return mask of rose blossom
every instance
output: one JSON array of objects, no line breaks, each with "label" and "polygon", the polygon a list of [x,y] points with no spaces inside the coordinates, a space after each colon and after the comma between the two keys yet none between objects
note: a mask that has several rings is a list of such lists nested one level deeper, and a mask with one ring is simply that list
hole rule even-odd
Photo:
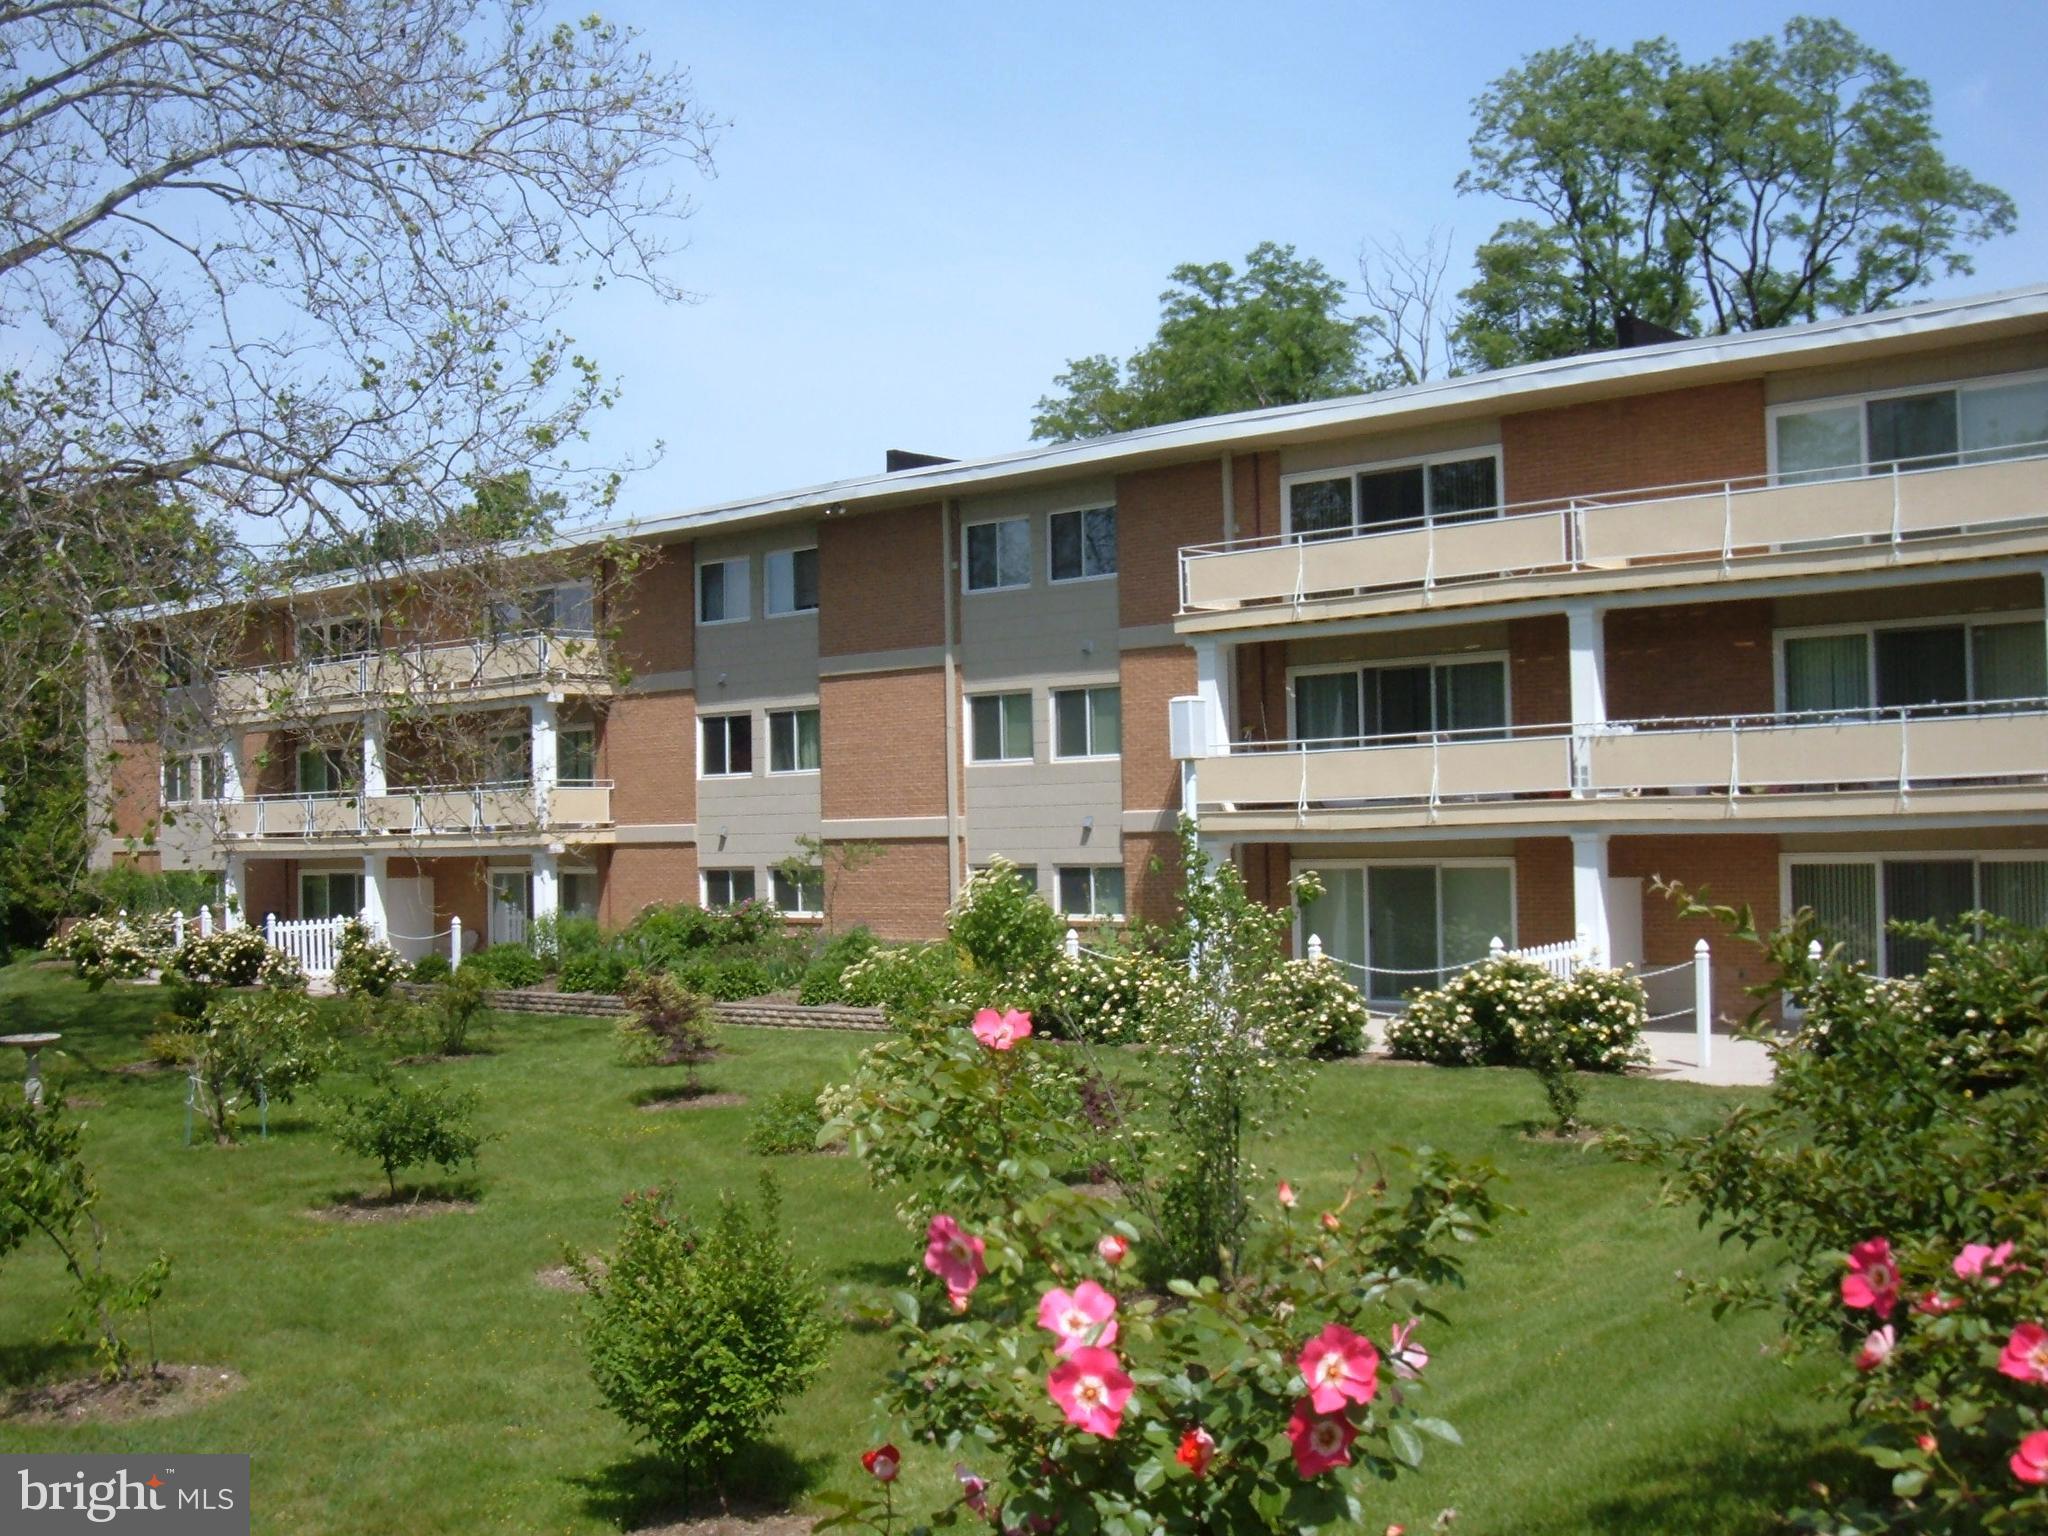
[{"label": "rose blossom", "polygon": [[1994,1287],[2002,1283],[1995,1273],[2008,1267],[2014,1245],[2008,1240],[1994,1246],[1981,1244],[1966,1244],[1951,1265],[1958,1278],[1969,1279],[1981,1278]]},{"label": "rose blossom", "polygon": [[933,1217],[928,1227],[924,1266],[945,1283],[958,1311],[964,1310],[964,1303],[986,1273],[984,1241],[965,1232],[950,1215],[938,1214]]},{"label": "rose blossom", "polygon": [[861,1460],[863,1466],[876,1480],[886,1484],[894,1481],[900,1472],[900,1454],[893,1444],[885,1444],[862,1453]]},{"label": "rose blossom", "polygon": [[1176,1453],[1177,1461],[1189,1469],[1191,1475],[1197,1479],[1204,1477],[1214,1456],[1215,1440],[1205,1428],[1196,1426],[1188,1429],[1183,1436]]},{"label": "rose blossom", "polygon": [[1106,1263],[1113,1267],[1120,1266],[1128,1255],[1130,1244],[1121,1234],[1111,1233],[1102,1237],[1096,1245],[1098,1255]]},{"label": "rose blossom", "polygon": [[2048,1430],[2039,1430],[2024,1436],[2009,1461],[2009,1466],[2016,1479],[2030,1486],[2048,1485]]},{"label": "rose blossom", "polygon": [[1420,1323],[1419,1317],[1394,1326],[1391,1332],[1389,1353],[1396,1375],[1407,1380],[1417,1379],[1428,1364],[1430,1357],[1426,1348],[1418,1343],[1410,1343],[1411,1336]]},{"label": "rose blossom", "polygon": [[1033,1034],[1031,1017],[1028,1012],[1012,1009],[999,1012],[992,1008],[985,1008],[976,1013],[972,1023],[972,1031],[978,1040],[993,1051],[1008,1051],[1020,1040]]},{"label": "rose blossom", "polygon": [[2000,1372],[2016,1380],[2048,1385],[2048,1327],[2030,1322],[2015,1327],[2003,1349],[1998,1365]]},{"label": "rose blossom", "polygon": [[986,1515],[988,1509],[986,1493],[988,1485],[987,1480],[970,1471],[964,1463],[956,1463],[955,1474],[963,1490],[963,1503],[976,1513]]},{"label": "rose blossom", "polygon": [[1297,1203],[1297,1197],[1289,1182],[1284,1180],[1279,1183],[1276,1193],[1276,1199],[1283,1208],[1292,1209]]},{"label": "rose blossom", "polygon": [[1341,1413],[1348,1402],[1370,1403],[1377,1389],[1378,1350],[1370,1341],[1334,1322],[1304,1346],[1298,1361],[1303,1378],[1309,1388],[1309,1399],[1317,1414]]},{"label": "rose blossom", "polygon": [[1082,1281],[1071,1294],[1060,1288],[1049,1289],[1042,1295],[1038,1313],[1038,1325],[1054,1334],[1058,1341],[1056,1352],[1062,1358],[1088,1346],[1107,1346],[1115,1342],[1119,1329],[1114,1319],[1116,1299],[1093,1281]]},{"label": "rose blossom", "polygon": [[1350,1464],[1350,1448],[1359,1431],[1342,1414],[1321,1414],[1316,1412],[1310,1399],[1304,1398],[1297,1401],[1287,1427],[1299,1476],[1305,1480],[1312,1479],[1335,1467]]},{"label": "rose blossom", "polygon": [[1894,1350],[1896,1339],[1894,1328],[1887,1324],[1871,1332],[1866,1338],[1853,1360],[1857,1370],[1867,1372],[1884,1364]]},{"label": "rose blossom", "polygon": [[1120,1427],[1122,1411],[1135,1385],[1112,1350],[1096,1347],[1079,1348],[1055,1366],[1046,1379],[1049,1393],[1069,1421],[1087,1433],[1113,1439]]},{"label": "rose blossom", "polygon": [[1841,1296],[1844,1305],[1850,1308],[1874,1310],[1881,1319],[1888,1319],[1898,1299],[1899,1277],[1888,1239],[1877,1236],[1852,1247],[1847,1260],[1849,1271],[1841,1280]]}]

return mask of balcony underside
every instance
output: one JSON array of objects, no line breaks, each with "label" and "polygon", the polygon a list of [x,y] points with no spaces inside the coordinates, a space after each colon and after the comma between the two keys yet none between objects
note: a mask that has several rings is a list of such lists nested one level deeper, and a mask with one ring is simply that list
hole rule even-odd
[{"label": "balcony underside", "polygon": [[212,713],[223,722],[242,725],[321,719],[399,703],[422,706],[502,702],[559,692],[589,697],[610,696],[615,684],[592,641],[534,634],[487,642],[467,642],[223,673],[213,681]]}]

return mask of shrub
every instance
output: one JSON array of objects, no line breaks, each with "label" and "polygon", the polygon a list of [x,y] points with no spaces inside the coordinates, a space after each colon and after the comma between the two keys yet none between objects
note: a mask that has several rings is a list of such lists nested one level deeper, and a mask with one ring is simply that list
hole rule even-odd
[{"label": "shrub", "polygon": [[1274,968],[1255,990],[1251,1011],[1255,1024],[1274,1024],[1304,1035],[1313,1054],[1327,1059],[1359,1055],[1366,1047],[1370,1011],[1364,999],[1335,962],[1326,958],[1320,961],[1290,960]]},{"label": "shrub", "polygon": [[639,1065],[670,1065],[701,1060],[714,1050],[711,1010],[707,999],[684,988],[675,978],[661,971],[630,972],[620,994],[630,1010],[619,1026],[619,1035],[628,1060]]},{"label": "shrub", "polygon": [[177,953],[173,963],[180,974],[200,984],[218,987],[244,987],[258,984],[267,958],[273,953],[259,930],[245,927],[192,938]]},{"label": "shrub", "polygon": [[402,958],[387,945],[374,941],[368,928],[360,921],[351,919],[344,925],[333,977],[336,988],[344,995],[381,997],[387,994],[396,983],[407,975],[408,968]]},{"label": "shrub", "polygon": [[196,1053],[190,1064],[194,1077],[193,1106],[207,1121],[219,1145],[236,1141],[239,1115],[252,1099],[291,1101],[297,1089],[316,1082],[329,1062],[333,1047],[319,1027],[318,1015],[311,1001],[301,993],[268,991],[254,994],[238,993],[219,996],[206,1007]]},{"label": "shrub", "polygon": [[196,1028],[184,1027],[161,1027],[145,1035],[142,1044],[147,1059],[162,1066],[185,1066],[192,1062],[200,1052],[204,1032]]},{"label": "shrub", "polygon": [[111,980],[140,978],[171,963],[172,928],[166,918],[87,917],[75,922],[51,947],[55,954],[73,963],[75,975],[96,992]]},{"label": "shrub", "polygon": [[422,1010],[438,1054],[452,1056],[467,1053],[469,1034],[479,1021],[486,1018],[485,979],[481,972],[468,966],[457,970],[430,995]]},{"label": "shrub", "polygon": [[674,977],[685,990],[723,1001],[738,1001],[758,997],[774,989],[774,980],[769,970],[761,961],[750,956],[737,956],[725,959],[698,957],[674,968]]},{"label": "shrub", "polygon": [[412,963],[409,979],[417,983],[428,984],[440,982],[449,977],[454,969],[446,956],[436,952],[430,952]]},{"label": "shrub", "polygon": [[914,1016],[958,999],[966,983],[958,951],[946,942],[878,949],[847,967],[841,976],[841,987],[846,1003],[884,1008],[893,1019]]},{"label": "shrub", "polygon": [[221,896],[217,876],[201,871],[146,870],[125,862],[91,874],[80,893],[90,910],[101,915],[130,914],[140,917],[177,912],[191,913],[203,905],[218,905]]},{"label": "shrub", "polygon": [[821,1087],[784,1089],[768,1097],[752,1114],[746,1136],[746,1144],[751,1151],[764,1156],[796,1154],[815,1150],[824,1121],[818,1103]]},{"label": "shrub", "polygon": [[1387,1043],[1393,1056],[1445,1065],[1532,1066],[1537,1043],[1553,1041],[1567,1063],[1578,1070],[1619,1071],[1641,1058],[1641,1031],[1647,1010],[1640,982],[1624,970],[1583,967],[1567,982],[1533,962],[1511,956],[1467,968],[1439,989],[1415,993],[1405,1012],[1388,1022]]},{"label": "shrub", "polygon": [[[2019,1478],[2022,1439],[2045,1428],[2042,1372],[2014,1345],[2025,1326],[2048,1324],[2048,1197],[2038,1157],[2048,1135],[2048,947],[1966,925],[1938,933],[1943,959],[1923,978],[1880,981],[1837,951],[1816,967],[1808,958],[1814,915],[1808,910],[1762,942],[1772,973],[1757,994],[1785,990],[1805,1003],[1801,1030],[1788,1040],[1764,1030],[1775,1070],[1768,1096],[1730,1111],[1706,1134],[1681,1138],[1638,1133],[1630,1147],[1672,1170],[1674,1197],[1691,1202],[1720,1237],[1785,1256],[1765,1278],[1695,1280],[1690,1288],[1716,1306],[1776,1311],[1791,1342],[1833,1359],[1831,1395],[1844,1400],[1875,1472],[1862,1487],[1818,1490],[1824,1509],[1794,1512],[1799,1527],[1837,1532],[2014,1532],[2043,1528],[2048,1492]],[[1757,939],[1747,914],[1687,905],[1687,915],[1706,913]]]},{"label": "shrub", "polygon": [[386,1174],[389,1196],[397,1199],[396,1173],[432,1163],[451,1173],[465,1163],[473,1167],[483,1139],[472,1125],[479,1099],[475,1090],[457,1091],[445,1084],[428,1085],[404,1081],[386,1071],[378,1073],[368,1096],[342,1100],[334,1131],[336,1145],[343,1151],[377,1161]]},{"label": "shrub", "polygon": [[847,968],[875,951],[879,943],[866,927],[856,927],[832,939],[807,965],[800,982],[799,1001],[807,1005],[845,1002],[843,974]]},{"label": "shrub", "polygon": [[529,926],[525,944],[549,969],[559,969],[573,957],[598,952],[607,947],[608,942],[596,919],[572,915],[556,914],[535,919]]},{"label": "shrub", "polygon": [[569,954],[562,960],[559,978],[560,990],[566,993],[592,993],[617,994],[624,982],[628,968],[624,957],[613,951],[589,951]]},{"label": "shrub", "polygon": [[571,1256],[588,1293],[585,1338],[592,1375],[605,1402],[635,1432],[680,1466],[687,1477],[719,1479],[733,1454],[756,1441],[766,1423],[813,1380],[826,1358],[832,1338],[816,1276],[780,1232],[780,1199],[773,1179],[762,1175],[757,1215],[723,1194],[714,1218],[701,1223],[675,1208],[671,1192],[655,1189],[626,1195],[621,1240],[602,1268]]},{"label": "shrub", "polygon": [[303,965],[295,958],[282,950],[272,949],[267,951],[256,975],[256,984],[277,991],[304,992],[308,989],[309,979]]},{"label": "shrub", "polygon": [[1159,987],[1158,968],[1166,962],[1144,950],[1126,947],[1103,953],[1084,949],[1078,957],[1069,960],[1062,951],[1038,971],[1031,984],[1034,1018],[1044,1017],[1051,1032],[1104,1044],[1130,1044],[1141,1038],[1140,1020],[1147,995]]},{"label": "shrub", "polygon": [[464,959],[459,970],[474,970],[485,978],[488,985],[508,989],[536,987],[545,979],[547,973],[540,959],[522,944],[497,944],[484,949]]},{"label": "shrub", "polygon": [[968,881],[947,919],[950,938],[980,972],[1013,980],[1048,964],[1059,951],[1066,925],[1049,904],[1021,878],[1013,864],[1000,856]]},{"label": "shrub", "polygon": [[670,968],[697,951],[725,942],[725,925],[720,916],[691,903],[655,904],[641,910],[623,934],[623,942],[642,968]]}]

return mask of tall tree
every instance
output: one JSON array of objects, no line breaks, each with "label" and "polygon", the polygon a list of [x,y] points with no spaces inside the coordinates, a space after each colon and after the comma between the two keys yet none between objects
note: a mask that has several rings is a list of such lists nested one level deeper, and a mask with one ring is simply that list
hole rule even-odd
[{"label": "tall tree", "polygon": [[1497,366],[1614,345],[1622,314],[1682,331],[1757,329],[1884,307],[1939,278],[1971,271],[1967,248],[2015,227],[2013,200],[1948,160],[1939,149],[1928,86],[1837,21],[1797,17],[1777,36],[1739,43],[1718,59],[1690,66],[1667,39],[1603,50],[1582,39],[1532,55],[1489,87],[1476,102],[1471,168],[1459,178],[1459,191],[1494,194],[1525,209],[1480,246],[1457,341],[1474,363]]},{"label": "tall tree", "polygon": [[1155,338],[1123,363],[1103,353],[1071,361],[1054,382],[1058,393],[1041,397],[1031,425],[1034,439],[1066,441],[1205,416],[1332,397],[1364,388],[1363,322],[1344,314],[1345,289],[1318,261],[1298,256],[1294,247],[1265,242],[1248,254],[1241,272],[1228,262],[1178,265],[1161,297],[1161,321]]}]

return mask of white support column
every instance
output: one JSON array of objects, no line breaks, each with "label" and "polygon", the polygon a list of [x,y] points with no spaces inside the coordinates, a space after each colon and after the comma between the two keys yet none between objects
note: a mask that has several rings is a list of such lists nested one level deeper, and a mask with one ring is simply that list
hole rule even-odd
[{"label": "white support column", "polygon": [[241,802],[245,797],[240,750],[241,740],[238,734],[231,734],[221,742],[219,754],[221,767],[220,774],[220,799],[224,802]]},{"label": "white support column", "polygon": [[1567,607],[1570,722],[1573,728],[1573,762],[1574,794],[1583,794],[1587,780],[1589,739],[1608,722],[1604,682],[1604,632],[1601,612],[1590,603],[1578,603]]},{"label": "white support column", "polygon": [[380,711],[371,711],[362,718],[362,776],[363,792],[366,797],[381,797],[388,793],[386,754],[387,717]]},{"label": "white support column", "polygon": [[558,695],[534,699],[530,705],[530,776],[535,812],[539,824],[545,826],[549,813],[549,804],[557,769]]},{"label": "white support column", "polygon": [[384,942],[388,928],[384,885],[387,869],[387,856],[383,854],[366,854],[363,859],[363,907],[360,915],[373,940]]},{"label": "white support column", "polygon": [[1596,964],[1605,965],[1613,963],[1607,904],[1607,862],[1609,835],[1604,832],[1574,832],[1572,836],[1574,917],[1577,938]]},{"label": "white support column", "polygon": [[557,854],[551,847],[536,850],[532,857],[531,884],[531,920],[547,919],[552,920],[559,915],[559,880]]},{"label": "white support column", "polygon": [[246,926],[247,920],[246,871],[246,856],[233,852],[226,854],[223,880],[224,892],[224,906],[223,927],[230,929]]},{"label": "white support column", "polygon": [[1195,697],[1201,702],[1192,745],[1196,755],[1180,759],[1182,809],[1192,814],[1198,803],[1197,777],[1199,757],[1224,753],[1229,750],[1230,736],[1226,678],[1235,651],[1214,638],[1204,637],[1193,640],[1197,674]]}]

